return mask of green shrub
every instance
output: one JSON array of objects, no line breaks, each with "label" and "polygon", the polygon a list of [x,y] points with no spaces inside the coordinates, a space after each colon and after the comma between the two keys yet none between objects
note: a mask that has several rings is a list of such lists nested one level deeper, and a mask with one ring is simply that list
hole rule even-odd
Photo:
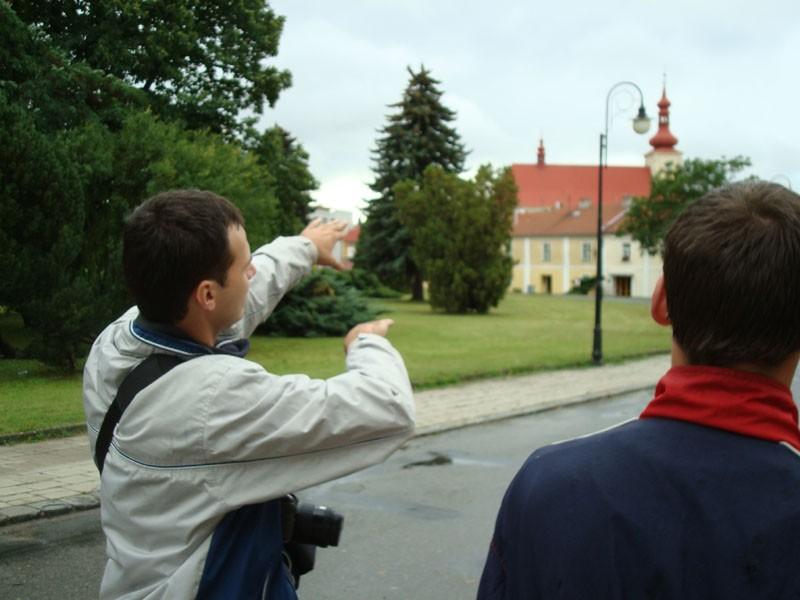
[{"label": "green shrub", "polygon": [[403,294],[381,283],[377,276],[373,273],[364,269],[355,268],[349,271],[344,271],[339,274],[346,278],[352,285],[366,296],[371,298],[394,299],[399,299]]},{"label": "green shrub", "polygon": [[571,288],[568,293],[575,295],[586,295],[595,288],[596,282],[596,276],[582,276],[576,285]]},{"label": "green shrub", "polygon": [[417,265],[421,266],[427,282],[431,307],[450,313],[475,312],[484,315],[502,299],[511,281],[513,263],[510,254],[510,239],[513,211],[517,203],[517,188],[510,169],[494,170],[488,165],[481,166],[472,180],[464,180],[434,164],[425,169],[421,182],[406,179],[393,187],[400,218],[410,233],[412,242],[411,252]]},{"label": "green shrub", "polygon": [[365,295],[353,286],[348,275],[324,268],[315,270],[286,295],[265,324],[258,329],[259,333],[276,336],[305,337],[340,336],[345,334],[356,324],[374,319],[379,314],[368,306]]}]

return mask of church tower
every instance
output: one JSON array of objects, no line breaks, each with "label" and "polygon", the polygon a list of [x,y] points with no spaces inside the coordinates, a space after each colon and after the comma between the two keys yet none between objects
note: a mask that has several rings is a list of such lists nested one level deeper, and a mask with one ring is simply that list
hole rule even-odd
[{"label": "church tower", "polygon": [[545,167],[545,149],[543,144],[543,140],[540,136],[539,145],[537,151],[537,167]]},{"label": "church tower", "polygon": [[661,99],[658,104],[659,109],[658,130],[654,136],[649,141],[653,149],[645,155],[645,161],[652,174],[656,174],[664,169],[669,162],[676,166],[682,164],[683,160],[681,152],[675,149],[678,139],[670,132],[669,125],[669,108],[671,104],[666,95],[666,89],[664,85]]}]

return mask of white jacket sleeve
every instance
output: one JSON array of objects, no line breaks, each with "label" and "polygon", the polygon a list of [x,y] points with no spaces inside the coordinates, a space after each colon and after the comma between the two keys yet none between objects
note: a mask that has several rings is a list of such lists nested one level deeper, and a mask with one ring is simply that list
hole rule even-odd
[{"label": "white jacket sleeve", "polygon": [[413,434],[415,408],[411,387],[402,358],[386,339],[372,334],[363,334],[351,345],[347,358],[347,372],[326,380],[315,380],[301,375],[279,376],[270,374],[256,364],[246,363],[246,368],[231,368],[222,376],[216,397],[205,408],[207,417],[203,442],[207,465],[214,465],[208,473],[209,492],[233,506],[257,502],[342,476],[382,461]]}]

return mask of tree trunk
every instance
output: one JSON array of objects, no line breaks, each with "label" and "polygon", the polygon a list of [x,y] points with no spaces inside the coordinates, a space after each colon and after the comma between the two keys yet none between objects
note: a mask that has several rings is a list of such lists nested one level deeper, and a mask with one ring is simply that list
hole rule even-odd
[{"label": "tree trunk", "polygon": [[67,369],[69,373],[73,373],[76,371],[77,361],[77,357],[75,352],[73,348],[70,348],[67,353],[66,359],[67,361]]},{"label": "tree trunk", "polygon": [[0,334],[0,355],[4,358],[16,358],[17,354],[15,348],[5,341]]},{"label": "tree trunk", "polygon": [[417,302],[424,302],[423,283],[423,279],[422,275],[419,271],[415,271],[412,281],[412,296],[411,300]]}]

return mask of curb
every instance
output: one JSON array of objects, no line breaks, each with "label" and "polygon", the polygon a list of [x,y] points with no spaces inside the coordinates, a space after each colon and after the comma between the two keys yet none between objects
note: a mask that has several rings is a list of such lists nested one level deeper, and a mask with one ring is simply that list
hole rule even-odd
[{"label": "curb", "polygon": [[[629,385],[607,390],[600,393],[585,393],[557,400],[545,401],[537,404],[520,407],[516,409],[452,420],[448,422],[419,428],[415,432],[414,437],[420,437],[511,418],[604,399],[617,395],[650,389],[654,386],[650,383]],[[74,512],[89,510],[100,507],[99,489],[95,489],[92,493],[79,495],[56,500],[52,500],[0,509],[0,528],[28,521],[54,517]],[[81,434],[86,427],[81,425]]]},{"label": "curb", "polygon": [[79,424],[68,425],[31,431],[0,435],[0,446],[5,446],[28,442],[34,442],[57,437],[68,437],[86,432],[86,423],[77,423]]},{"label": "curb", "polygon": [[39,502],[28,505],[21,505],[0,509],[0,528],[24,522],[63,515],[68,513],[89,510],[100,506],[100,500],[97,491],[87,494],[83,494],[56,500],[51,500]]},{"label": "curb", "polygon": [[484,424],[516,417],[528,415],[569,406],[591,402],[608,398],[619,395],[654,389],[652,384],[637,384],[604,391],[598,394],[580,394],[564,399],[542,402],[536,405],[522,407],[515,410],[501,411],[491,414],[471,418],[455,419],[448,423],[419,428],[414,432],[414,437],[420,437],[481,424]]}]

